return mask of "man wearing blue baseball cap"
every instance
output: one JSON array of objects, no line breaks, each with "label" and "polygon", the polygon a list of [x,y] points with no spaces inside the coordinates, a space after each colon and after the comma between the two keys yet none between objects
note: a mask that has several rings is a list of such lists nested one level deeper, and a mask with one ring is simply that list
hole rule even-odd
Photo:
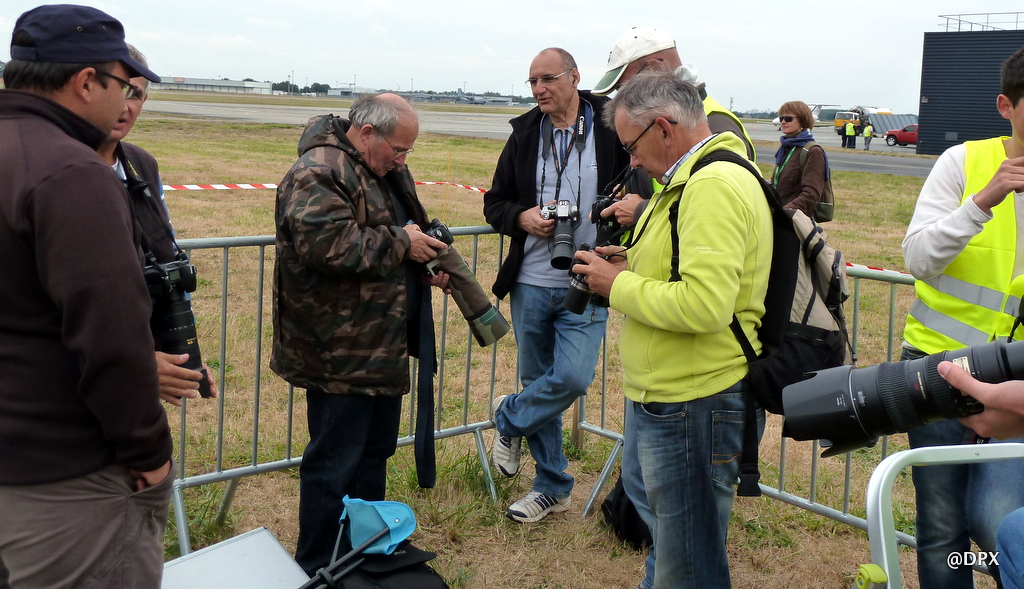
[{"label": "man wearing blue baseball cap", "polygon": [[0,99],[0,329],[0,587],[154,588],[160,585],[169,494],[173,482],[170,433],[160,401],[154,346],[149,324],[152,308],[142,271],[142,257],[125,188],[96,150],[118,121],[128,99],[140,90],[128,80],[135,75],[159,82],[159,77],[130,57],[120,22],[97,9],[72,5],[50,5],[29,10],[16,21]]}]

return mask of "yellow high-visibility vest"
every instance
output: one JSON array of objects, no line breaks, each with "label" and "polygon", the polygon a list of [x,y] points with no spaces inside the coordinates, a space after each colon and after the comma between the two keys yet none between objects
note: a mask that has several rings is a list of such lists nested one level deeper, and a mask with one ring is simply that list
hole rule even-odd
[{"label": "yellow high-visibility vest", "polygon": [[863,133],[864,137],[872,137],[873,129],[872,125],[867,125],[864,129]]},{"label": "yellow high-visibility vest", "polygon": [[855,136],[856,134],[854,126],[855,125],[851,122],[847,122],[845,130],[845,134],[848,136]]},{"label": "yellow high-visibility vest", "polygon": [[[909,344],[928,354],[980,344],[1008,335],[1019,306],[1024,280],[1015,280],[1013,275],[1017,243],[1017,232],[1013,193],[992,209],[993,217],[941,274],[926,280],[916,280],[915,287],[917,298],[908,316],[904,337]],[[965,174],[966,185],[960,202],[983,189],[987,185],[1006,156],[1003,142],[1007,137],[966,142]]]}]

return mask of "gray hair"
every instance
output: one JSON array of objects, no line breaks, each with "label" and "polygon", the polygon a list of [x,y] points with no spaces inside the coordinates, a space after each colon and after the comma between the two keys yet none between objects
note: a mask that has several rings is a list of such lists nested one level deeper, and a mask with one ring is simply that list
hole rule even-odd
[{"label": "gray hair", "polygon": [[[147,68],[149,67],[147,60],[144,54],[133,45],[129,43],[126,43],[130,57],[138,62],[143,66]],[[143,90],[147,90],[150,84],[149,80],[144,78],[143,86]]]},{"label": "gray hair", "polygon": [[417,117],[415,110],[406,102],[402,99],[398,100],[390,100],[378,94],[361,94],[352,104],[349,111],[349,119],[351,124],[359,128],[369,124],[382,136],[387,136],[394,132],[399,122],[402,117],[410,117],[415,121]]},{"label": "gray hair", "polygon": [[615,114],[621,110],[631,124],[642,126],[646,125],[659,116],[675,120],[685,129],[690,130],[707,121],[702,102],[697,90],[692,84],[679,80],[671,72],[645,71],[634,77],[621,87],[610,103],[603,109],[603,117],[605,124],[614,129]]}]

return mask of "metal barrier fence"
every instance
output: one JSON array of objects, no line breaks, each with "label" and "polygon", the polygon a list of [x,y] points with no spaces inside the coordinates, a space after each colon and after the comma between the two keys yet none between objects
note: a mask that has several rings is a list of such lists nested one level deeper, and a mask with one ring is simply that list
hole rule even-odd
[{"label": "metal barrier fence", "polygon": [[[178,475],[172,493],[179,544],[183,556],[191,550],[184,490],[223,481],[229,483],[215,521],[223,524],[241,478],[297,467],[302,458],[293,454],[296,395],[281,379],[264,371],[263,348],[268,345],[271,281],[266,279],[268,259],[272,264],[274,236],[179,240],[200,269],[200,290],[193,298],[204,356],[217,376],[222,392],[215,405],[205,401],[186,402],[178,414]],[[515,346],[508,337],[475,356],[472,337],[457,311],[449,315],[448,296],[439,304],[439,367],[436,388],[435,438],[439,439],[470,435],[491,500],[498,499],[482,434],[493,427],[489,410],[497,389],[516,392]],[[867,529],[867,520],[851,512],[853,457],[848,452],[844,462],[841,506],[830,506],[819,497],[819,478],[824,470],[834,471],[836,462],[831,458],[827,469],[819,464],[816,443],[795,443],[780,437],[778,464],[762,459],[762,470],[777,470],[778,483],[760,485],[765,495],[861,529]],[[617,379],[615,368],[609,369],[609,354],[606,340],[599,378],[600,395],[578,403],[578,429],[615,442],[583,511],[589,513],[620,456],[622,396],[610,393]],[[877,350],[872,361],[891,360],[898,345],[897,286],[913,284],[913,278],[901,273],[855,266],[848,269],[853,281],[851,337],[856,353],[865,358],[861,345],[863,288],[888,289],[887,328],[883,334],[870,334],[875,339],[885,338],[884,359]],[[481,256],[488,260],[478,274],[485,289],[500,263],[505,240],[487,226],[452,228],[454,236],[472,239],[472,250],[466,251],[463,238],[454,243],[475,273]],[[810,444],[812,454],[808,480],[798,478],[806,469],[794,468],[798,475],[787,472],[787,444]],[[407,396],[405,434],[399,440],[399,446],[413,443],[415,394]],[[878,313],[883,296],[873,292],[869,301],[869,312]],[[879,461],[888,455],[888,440],[883,440]],[[220,344],[213,356],[207,352],[218,339]],[[903,534],[899,541],[912,545],[913,539]],[[805,494],[788,490],[786,486],[803,488]],[[588,418],[588,406],[594,410],[596,420]],[[216,315],[217,326],[207,319]],[[213,280],[219,269],[219,285]],[[273,424],[264,418],[274,414]],[[219,297],[211,296],[218,285]]]}]

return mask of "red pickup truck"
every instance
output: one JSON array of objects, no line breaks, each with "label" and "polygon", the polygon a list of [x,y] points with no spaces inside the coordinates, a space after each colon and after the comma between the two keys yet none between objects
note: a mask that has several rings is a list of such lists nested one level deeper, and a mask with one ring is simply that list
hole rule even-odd
[{"label": "red pickup truck", "polygon": [[885,138],[887,145],[892,146],[896,145],[905,146],[909,144],[916,145],[918,140],[918,124],[912,124],[900,129],[886,131]]}]

